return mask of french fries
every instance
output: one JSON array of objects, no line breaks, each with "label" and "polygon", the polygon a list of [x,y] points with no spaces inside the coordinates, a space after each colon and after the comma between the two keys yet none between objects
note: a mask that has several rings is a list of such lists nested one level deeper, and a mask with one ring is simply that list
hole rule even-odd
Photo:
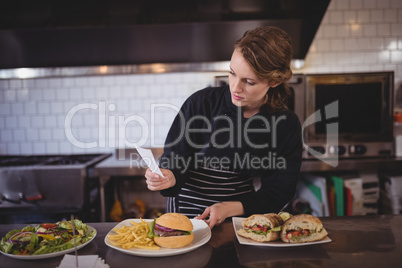
[{"label": "french fries", "polygon": [[160,249],[151,238],[148,237],[149,229],[149,223],[141,219],[141,223],[138,223],[131,221],[132,226],[123,226],[120,228],[116,228],[112,229],[118,234],[112,235],[108,235],[108,237],[111,241],[110,243],[116,246],[120,246],[124,249],[136,248],[156,250]]}]

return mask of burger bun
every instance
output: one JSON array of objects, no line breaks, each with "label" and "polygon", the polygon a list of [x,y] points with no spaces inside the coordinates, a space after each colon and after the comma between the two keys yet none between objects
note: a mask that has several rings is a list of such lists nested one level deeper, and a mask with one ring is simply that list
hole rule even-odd
[{"label": "burger bun", "polygon": [[169,248],[180,248],[185,246],[189,244],[193,241],[194,237],[193,231],[193,225],[190,219],[186,216],[182,214],[178,213],[166,213],[157,218],[155,222],[158,225],[172,229],[189,232],[191,233],[188,235],[164,236],[154,236],[154,242],[158,245],[162,247]]},{"label": "burger bun", "polygon": [[194,234],[192,233],[189,235],[178,236],[162,237],[154,237],[154,242],[161,247],[168,248],[180,248],[185,246],[189,244],[193,241],[194,237]]},{"label": "burger bun", "polygon": [[182,214],[178,213],[166,213],[157,218],[155,223],[161,226],[177,230],[186,231],[192,231],[193,229],[193,225],[190,219],[186,216]]}]

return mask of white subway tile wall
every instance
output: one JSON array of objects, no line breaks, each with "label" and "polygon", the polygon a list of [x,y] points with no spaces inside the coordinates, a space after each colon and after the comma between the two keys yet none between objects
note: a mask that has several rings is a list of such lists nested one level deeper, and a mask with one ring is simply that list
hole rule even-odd
[{"label": "white subway tile wall", "polygon": [[297,72],[308,73],[353,72],[378,71],[395,71],[395,89],[401,91],[402,71],[402,1],[396,0],[332,0],[314,39],[305,60],[305,67]]},{"label": "white subway tile wall", "polygon": [[17,79],[0,80],[0,154],[58,154],[81,153],[97,153],[112,152],[117,148],[138,144],[147,147],[162,147],[171,123],[184,100],[192,93],[200,89],[214,85],[214,76],[228,74],[220,72],[208,72],[196,73],[186,72],[184,73],[116,75],[54,78]]},{"label": "white subway tile wall", "polygon": [[[0,154],[41,154],[113,152],[117,147],[130,146],[136,143],[153,147],[163,146],[164,139],[178,108],[192,92],[214,84],[214,76],[222,73],[206,72],[187,72],[183,73],[145,74],[30,79],[0,79]],[[332,0],[306,57],[304,68],[294,72],[305,73],[360,72],[371,71],[395,71],[396,110],[402,108],[402,0]]]}]

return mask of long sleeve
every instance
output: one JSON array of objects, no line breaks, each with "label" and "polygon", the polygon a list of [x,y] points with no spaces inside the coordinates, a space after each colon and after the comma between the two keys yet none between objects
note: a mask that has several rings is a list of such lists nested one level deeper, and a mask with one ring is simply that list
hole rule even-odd
[{"label": "long sleeve", "polygon": [[277,133],[277,146],[268,153],[267,157],[271,157],[272,163],[275,162],[271,167],[271,169],[262,171],[261,176],[261,187],[258,191],[246,196],[241,199],[246,215],[258,213],[279,212],[294,196],[299,175],[301,163],[302,147],[300,122],[295,114],[291,113],[287,113],[285,122],[278,124]]},{"label": "long sleeve", "polygon": [[175,176],[176,180],[175,186],[161,191],[162,196],[175,196],[180,190],[187,179],[187,174],[188,170],[194,167],[194,156],[195,154],[203,144],[208,143],[207,137],[203,133],[202,131],[191,131],[194,130],[206,129],[205,120],[197,119],[197,116],[202,115],[206,115],[208,107],[205,106],[200,99],[203,97],[203,91],[198,91],[185,101],[176,117],[175,118],[169,131],[165,143],[164,152],[160,160],[160,167],[166,169],[170,169]]}]

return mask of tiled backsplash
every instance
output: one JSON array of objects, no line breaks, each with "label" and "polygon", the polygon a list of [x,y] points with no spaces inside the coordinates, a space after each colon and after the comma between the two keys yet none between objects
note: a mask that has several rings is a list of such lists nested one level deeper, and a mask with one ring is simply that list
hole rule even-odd
[{"label": "tiled backsplash", "polygon": [[[306,58],[305,67],[300,71],[306,73],[357,72],[384,71],[395,71],[395,88],[397,89],[401,86],[402,78],[402,1],[396,0],[332,0],[320,26]],[[402,105],[401,99],[399,104]]]},{"label": "tiled backsplash", "polygon": [[137,143],[147,147],[157,147],[162,146],[170,124],[181,105],[187,96],[199,89],[213,85],[215,73],[185,73],[126,75],[50,78],[0,80],[0,154],[41,154],[111,152],[116,148]]},{"label": "tiled backsplash", "polygon": [[[214,83],[214,76],[223,73],[205,72],[186,72],[182,73],[142,74],[103,76],[61,77],[29,79],[0,79],[0,154],[40,154],[110,152],[117,147],[137,143],[147,146],[157,147],[162,146],[167,132],[176,110],[191,93]],[[402,0],[333,0],[331,3],[307,55],[304,68],[294,72],[309,73],[386,71],[395,71],[396,108],[402,110]]]}]

